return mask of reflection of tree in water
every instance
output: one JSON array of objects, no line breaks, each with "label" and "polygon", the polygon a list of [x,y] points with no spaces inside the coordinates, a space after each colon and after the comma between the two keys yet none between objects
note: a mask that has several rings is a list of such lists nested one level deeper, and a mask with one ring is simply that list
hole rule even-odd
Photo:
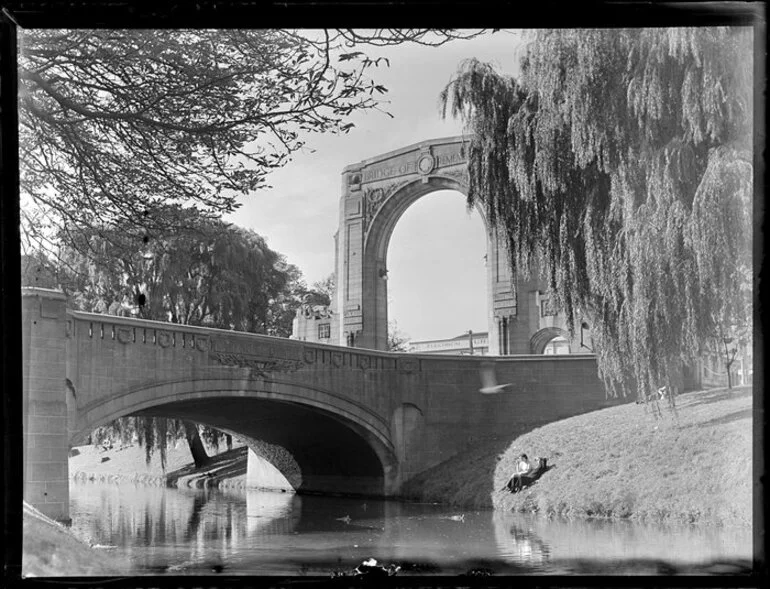
[{"label": "reflection of tree in water", "polygon": [[548,561],[550,557],[550,551],[548,546],[535,534],[514,525],[509,530],[513,548],[519,559],[525,562],[535,564],[542,564]]},{"label": "reflection of tree in water", "polygon": [[194,495],[190,516],[188,519],[187,530],[188,538],[192,539],[198,536],[202,520],[202,514],[204,508],[208,502],[208,493],[198,493]]},{"label": "reflection of tree in water", "polygon": [[495,513],[493,520],[498,549],[503,558],[517,563],[538,566],[547,563],[551,557],[551,551],[549,545],[542,541],[540,537],[527,527],[510,515]]}]

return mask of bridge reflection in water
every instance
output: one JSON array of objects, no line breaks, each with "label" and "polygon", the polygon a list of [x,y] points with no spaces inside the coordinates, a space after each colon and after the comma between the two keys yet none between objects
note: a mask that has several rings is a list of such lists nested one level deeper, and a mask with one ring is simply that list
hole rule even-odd
[{"label": "bridge reflection in water", "polygon": [[711,572],[714,562],[730,563],[733,571],[743,572],[753,547],[750,530],[685,526],[654,526],[623,522],[571,521],[490,512],[463,512],[443,506],[375,500],[299,496],[289,493],[151,488],[86,483],[72,485],[73,531],[84,540],[112,548],[113,554],[129,557],[139,573],[196,574],[329,574],[335,570],[350,570],[367,557],[403,565],[405,574],[461,574],[472,568],[485,568],[496,574],[593,572],[601,574],[687,572]]}]

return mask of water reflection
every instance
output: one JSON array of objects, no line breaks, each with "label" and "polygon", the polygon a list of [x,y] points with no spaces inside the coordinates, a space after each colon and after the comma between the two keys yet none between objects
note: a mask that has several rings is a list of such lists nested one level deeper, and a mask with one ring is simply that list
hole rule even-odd
[{"label": "water reflection", "polygon": [[91,544],[107,547],[132,561],[138,574],[289,574],[329,574],[334,570],[351,570],[366,558],[375,557],[379,562],[403,564],[405,574],[460,574],[478,566],[499,574],[585,572],[588,561],[592,572],[617,574],[616,564],[636,559],[661,560],[675,564],[751,558],[751,533],[746,530],[659,527],[636,524],[555,520],[489,512],[462,512],[441,506],[309,496],[259,491],[160,488],[75,482],[71,487],[72,531]]},{"label": "water reflection", "polygon": [[667,562],[678,567],[723,561],[739,561],[751,558],[752,544],[751,530],[740,528],[700,527],[684,525],[657,525],[622,521],[549,519],[531,515],[495,513],[493,519],[498,549],[501,556],[510,562],[528,564],[541,569],[546,562],[550,562],[549,569],[570,568],[569,563],[580,561],[601,562],[605,566],[627,562]]}]

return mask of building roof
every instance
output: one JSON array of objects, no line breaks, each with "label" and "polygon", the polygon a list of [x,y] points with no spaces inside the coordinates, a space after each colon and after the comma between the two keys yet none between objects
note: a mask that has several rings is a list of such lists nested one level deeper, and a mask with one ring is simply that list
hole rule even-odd
[{"label": "building roof", "polygon": [[[428,340],[414,340],[409,343],[413,344],[433,343],[438,342],[446,342],[467,339],[469,334],[466,332],[455,337],[449,338],[444,338]],[[488,337],[488,331],[480,332],[475,332],[475,330],[472,334],[474,338],[479,337]]]}]

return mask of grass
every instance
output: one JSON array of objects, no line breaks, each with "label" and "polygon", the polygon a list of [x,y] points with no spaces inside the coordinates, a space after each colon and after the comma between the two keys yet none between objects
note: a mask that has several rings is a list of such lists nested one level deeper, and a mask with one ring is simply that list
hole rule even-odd
[{"label": "grass", "polygon": [[[406,488],[408,497],[471,507],[491,506],[503,511],[536,512],[549,515],[615,518],[750,526],[752,517],[752,391],[750,387],[688,393],[678,396],[676,414],[664,408],[662,417],[657,418],[645,407],[632,403],[600,410],[549,424],[512,438],[500,450],[501,442],[489,443],[459,455],[410,481]],[[547,457],[552,468],[532,486],[517,495],[501,490],[513,469],[516,457],[524,451],[530,458]]]},{"label": "grass", "polygon": [[131,566],[127,559],[115,556],[107,551],[95,549],[75,537],[68,528],[52,520],[33,508],[25,502],[23,508],[23,536],[21,572],[22,577],[74,576],[96,575],[103,576],[114,576],[118,574],[129,574]]}]

